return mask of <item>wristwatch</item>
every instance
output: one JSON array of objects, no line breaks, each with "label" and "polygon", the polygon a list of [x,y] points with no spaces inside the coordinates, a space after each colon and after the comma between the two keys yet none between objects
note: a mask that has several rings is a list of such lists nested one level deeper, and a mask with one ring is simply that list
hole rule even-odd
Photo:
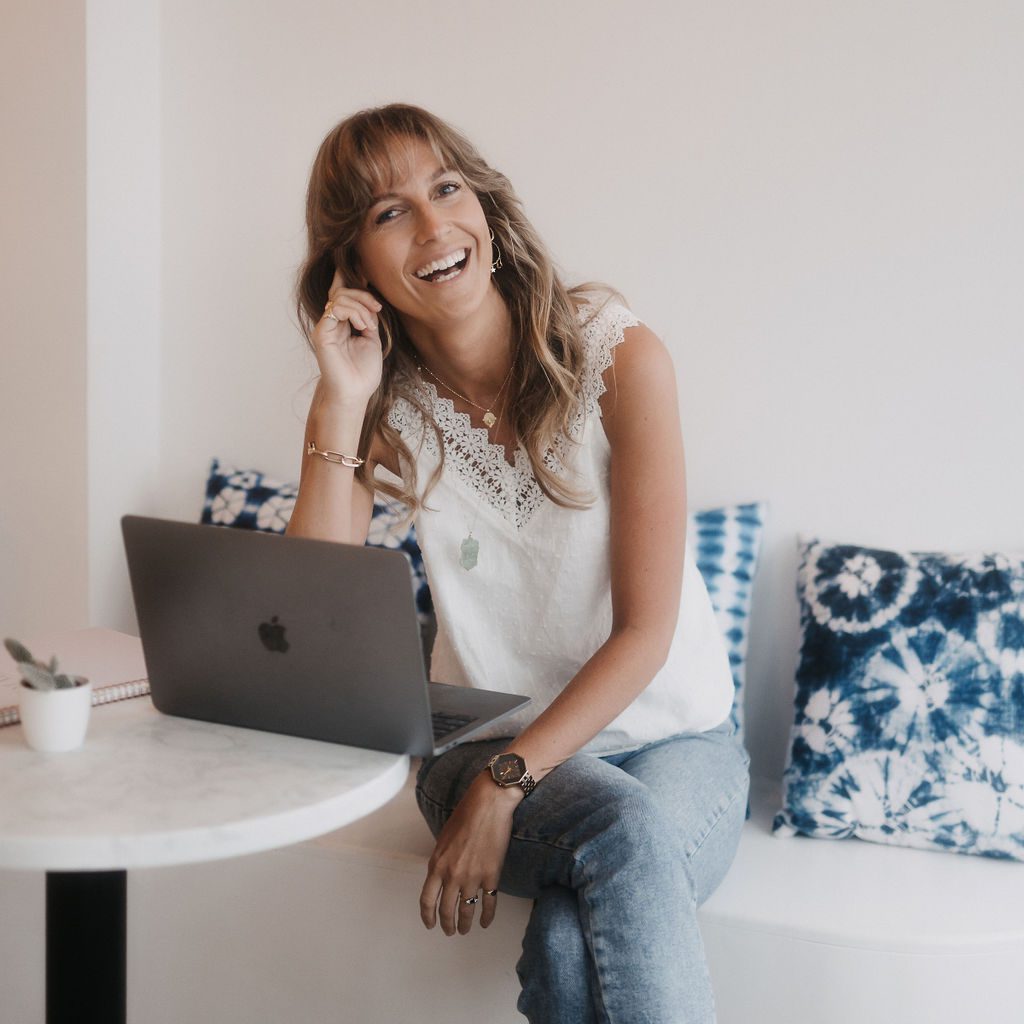
[{"label": "wristwatch", "polygon": [[536,786],[536,781],[527,769],[526,762],[522,756],[510,752],[496,754],[488,761],[487,766],[493,780],[497,785],[504,788],[519,785],[527,797]]}]

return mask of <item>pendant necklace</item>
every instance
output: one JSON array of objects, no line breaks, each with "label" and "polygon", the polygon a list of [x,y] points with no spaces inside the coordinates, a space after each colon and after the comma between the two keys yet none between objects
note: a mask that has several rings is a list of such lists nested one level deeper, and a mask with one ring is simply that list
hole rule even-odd
[{"label": "pendant necklace", "polygon": [[455,390],[423,364],[418,365],[420,372],[425,371],[446,389],[470,405],[484,413],[482,419],[487,428],[492,428],[497,421],[497,417],[492,410],[497,404],[512,373],[513,365],[510,365],[507,375],[489,407],[480,406]]},{"label": "pendant necklace", "polygon": [[467,536],[461,541],[459,562],[464,570],[469,571],[476,567],[478,559],[479,547],[479,541],[472,535],[479,513],[480,503],[483,495],[479,495],[472,524],[469,529]]},{"label": "pendant necklace", "polygon": [[[460,544],[459,562],[464,570],[469,571],[477,566],[479,551],[479,541],[472,535],[478,519],[483,495],[481,490],[478,495],[472,522],[469,526],[467,535]],[[498,417],[492,414],[488,427],[493,426],[497,421]],[[494,405],[498,402],[496,397]]]}]

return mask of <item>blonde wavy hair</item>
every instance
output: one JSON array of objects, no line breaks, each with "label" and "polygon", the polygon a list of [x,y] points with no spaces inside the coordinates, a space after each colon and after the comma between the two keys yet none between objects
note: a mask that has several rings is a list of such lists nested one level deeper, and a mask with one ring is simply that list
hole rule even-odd
[{"label": "blonde wavy hair", "polygon": [[[458,172],[478,197],[504,264],[492,279],[511,313],[514,361],[508,401],[515,438],[526,449],[536,481],[548,499],[566,508],[584,508],[592,499],[579,493],[557,467],[565,467],[555,440],[560,436],[574,443],[569,431],[581,408],[580,379],[584,363],[583,338],[574,300],[591,302],[598,310],[620,293],[594,281],[571,288],[565,288],[543,243],[523,212],[522,204],[505,175],[491,167],[461,133],[425,109],[405,104],[392,104],[360,111],[339,123],[323,140],[312,166],[306,202],[308,251],[297,281],[297,313],[307,342],[325,306],[336,267],[347,284],[357,280],[356,242],[374,197],[402,176],[402,150],[414,138],[428,144],[442,167]],[[444,439],[420,384],[417,355],[397,313],[378,295],[384,309],[378,314],[385,355],[381,384],[369,402],[359,445],[359,455],[366,458],[377,430],[395,453],[401,470],[401,486],[367,479],[366,465],[357,470],[357,477],[369,487],[405,503],[413,516],[420,509],[415,461],[399,432],[389,425],[386,415],[397,398],[407,399],[423,418],[424,428],[434,430],[443,457],[424,490],[424,500],[443,470]]]}]

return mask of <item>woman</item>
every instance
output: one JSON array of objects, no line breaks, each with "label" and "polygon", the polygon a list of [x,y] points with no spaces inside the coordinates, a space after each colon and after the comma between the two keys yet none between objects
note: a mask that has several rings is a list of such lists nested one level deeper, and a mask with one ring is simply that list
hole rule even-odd
[{"label": "woman", "polygon": [[321,372],[307,422],[300,488],[288,533],[360,544],[367,536],[375,488],[412,508],[438,619],[431,678],[531,695],[529,710],[422,766],[416,793],[437,840],[419,903],[423,923],[451,935],[491,924],[501,891],[535,900],[520,962],[521,1010],[532,1022],[711,1021],[715,1011],[695,913],[732,861],[744,815],[749,761],[728,721],[734,685],[703,582],[685,549],[685,472],[673,367],[663,343],[605,290],[564,287],[509,183],[455,130],[419,107],[393,105],[354,114],[326,136],[313,167],[307,201],[309,253],[299,279],[299,309]]}]

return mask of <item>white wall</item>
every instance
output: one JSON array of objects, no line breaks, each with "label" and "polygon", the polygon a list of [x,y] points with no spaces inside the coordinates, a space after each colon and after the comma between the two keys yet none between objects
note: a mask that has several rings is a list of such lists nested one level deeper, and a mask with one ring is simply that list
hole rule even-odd
[{"label": "white wall", "polygon": [[40,4],[27,0],[12,0],[4,5],[0,50],[0,362],[0,636],[28,636],[44,621],[62,629],[79,628],[87,623],[85,247],[86,118],[84,96],[85,52],[83,0]]},{"label": "white wall", "polygon": [[135,625],[120,532],[120,516],[128,511],[150,515],[158,510],[155,496],[162,457],[160,445],[160,189],[160,49],[158,0],[90,0],[87,11],[87,250],[88,444],[89,602],[90,622]]},{"label": "white wall", "polygon": [[[1022,348],[1024,247],[1024,144],[1016,106],[1024,85],[1024,16],[1013,4],[651,4],[629,7],[528,3],[507,10],[480,3],[454,12],[385,0],[370,32],[345,7],[314,0],[288,6],[187,0],[166,4],[89,3],[89,69],[84,68],[82,4],[44,9],[15,4],[3,45],[5,156],[2,440],[5,476],[0,543],[0,618],[7,633],[97,623],[132,628],[116,520],[126,510],[195,518],[210,455],[295,477],[310,365],[293,319],[291,285],[302,247],[302,197],[313,148],[335,120],[365,104],[400,98],[419,101],[459,124],[513,180],[571,280],[593,276],[615,283],[674,350],[680,379],[693,506],[755,498],[771,502],[771,525],[758,588],[748,716],[756,767],[769,775],[780,769],[797,643],[793,539],[799,528],[854,541],[926,548],[1019,547]],[[83,80],[89,82],[88,192],[85,187]],[[86,210],[89,218],[87,335],[84,274]]]},{"label": "white wall", "polygon": [[[6,355],[0,416],[6,475],[0,517],[0,621],[7,633],[92,623],[134,628],[116,520],[128,510],[195,519],[211,455],[294,479],[311,367],[292,314],[292,280],[302,252],[304,179],[318,141],[335,120],[363,106],[403,98],[431,107],[464,129],[513,180],[569,280],[596,276],[618,285],[677,358],[693,507],[761,497],[771,502],[771,521],[756,596],[747,715],[756,771],[776,775],[782,765],[797,640],[794,536],[799,529],[855,541],[922,548],[1019,547],[1021,407],[1024,240],[1024,142],[1016,114],[1024,85],[1024,15],[1011,3],[726,3],[573,4],[463,5],[458,11],[384,0],[371,26],[354,20],[348,7],[315,0],[278,4],[97,0],[43,10],[15,4],[3,47],[5,158],[2,335]],[[43,315],[59,292],[60,318]]]},{"label": "white wall", "polygon": [[692,505],[767,498],[772,518],[756,598],[748,719],[756,770],[781,771],[797,641],[794,536],[799,529],[859,542],[929,548],[1022,546],[1021,409],[1024,242],[1024,148],[1018,115],[1024,88],[1024,18],[1009,3],[792,2],[464,4],[454,8],[381,0],[371,21],[356,19],[350,6],[310,0],[284,6],[184,0],[163,8],[163,340],[161,509],[168,515],[195,518],[207,459],[213,455],[295,479],[310,364],[291,315],[291,281],[302,250],[302,206],[307,170],[320,139],[337,119],[365,105],[396,100],[419,102],[457,124],[510,176],[570,280],[594,276],[615,283],[672,348],[679,373]]},{"label": "white wall", "polygon": [[[806,3],[630,6],[520,5],[497,20],[492,4],[446,12],[394,0],[381,4],[374,31],[357,33],[347,8],[312,0],[288,7],[231,2],[94,0],[89,5],[89,65],[83,68],[82,8],[16,9],[3,66],[7,147],[4,266],[3,465],[8,468],[0,517],[0,619],[8,633],[87,622],[133,628],[116,519],[126,510],[195,518],[210,455],[295,478],[310,366],[292,316],[291,283],[301,253],[304,180],[316,145],[334,120],[366,104],[406,98],[435,109],[464,129],[514,181],[569,279],[597,276],[617,284],[673,349],[679,372],[693,506],[764,497],[773,509],[756,601],[747,714],[756,770],[775,775],[781,767],[797,642],[793,537],[801,529],[857,541],[927,548],[1020,547],[1021,350],[1024,193],[1018,186],[1024,157],[1016,100],[1022,95],[1023,15],[1012,5],[871,3],[845,8]],[[41,315],[56,294],[50,253],[61,253],[60,322]],[[88,190],[85,196],[82,83],[88,80]],[[84,215],[88,212],[88,324],[84,318]]]}]

